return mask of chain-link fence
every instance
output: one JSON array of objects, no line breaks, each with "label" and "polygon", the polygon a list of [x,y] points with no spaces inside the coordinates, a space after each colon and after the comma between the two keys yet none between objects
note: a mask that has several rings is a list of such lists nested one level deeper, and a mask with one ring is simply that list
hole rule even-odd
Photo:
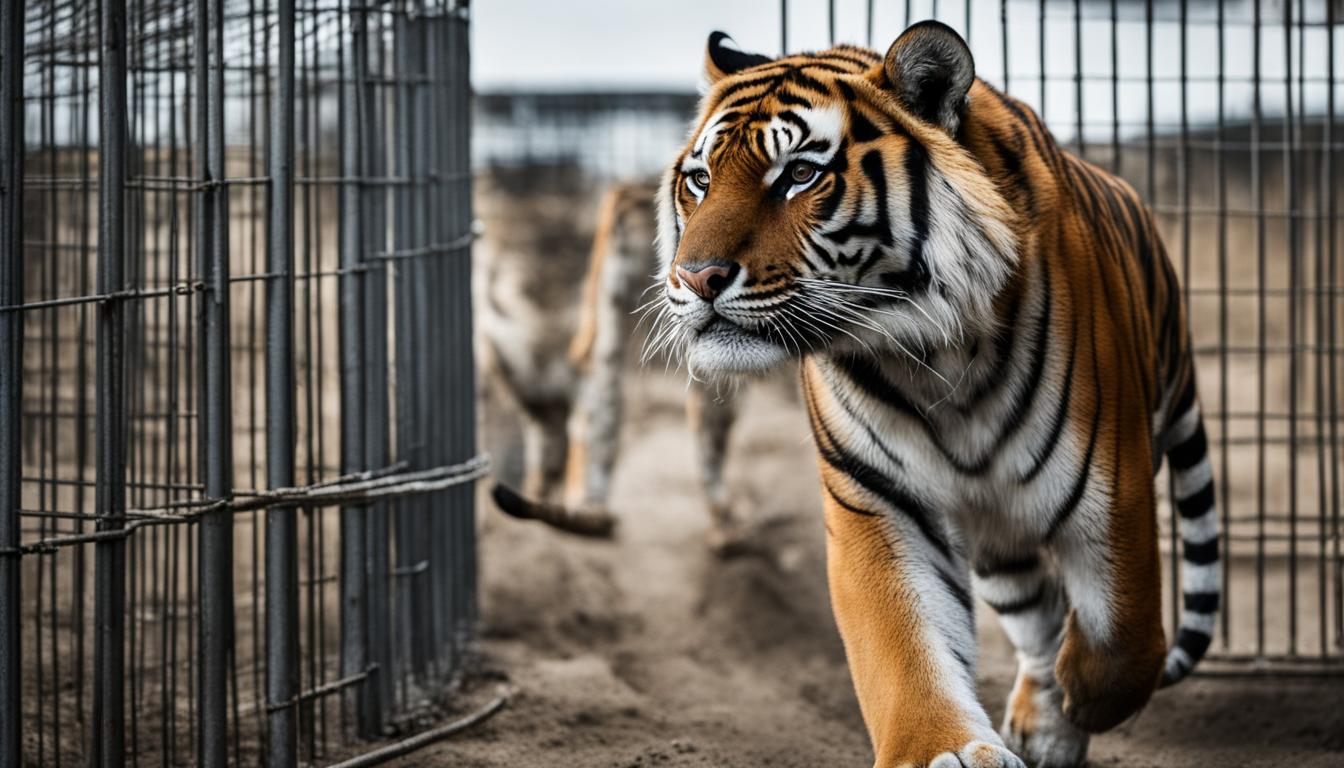
[{"label": "chain-link fence", "polygon": [[0,17],[0,602],[0,764],[274,764],[314,763],[351,750],[349,737],[405,732],[441,713],[459,675],[475,615],[474,480],[487,470],[476,449],[471,341],[468,34],[466,0],[364,4],[343,0],[198,0],[187,4],[154,0],[4,0]]}]

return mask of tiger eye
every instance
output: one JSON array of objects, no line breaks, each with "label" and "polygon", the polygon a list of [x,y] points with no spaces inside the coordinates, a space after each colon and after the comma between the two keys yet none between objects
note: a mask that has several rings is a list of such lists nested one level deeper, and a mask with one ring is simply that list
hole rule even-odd
[{"label": "tiger eye", "polygon": [[818,170],[815,165],[805,162],[798,162],[793,165],[791,171],[791,179],[796,183],[802,184],[812,180]]},{"label": "tiger eye", "polygon": [[708,188],[710,181],[710,177],[708,172],[702,170],[694,173],[692,178],[695,185],[703,189]]}]

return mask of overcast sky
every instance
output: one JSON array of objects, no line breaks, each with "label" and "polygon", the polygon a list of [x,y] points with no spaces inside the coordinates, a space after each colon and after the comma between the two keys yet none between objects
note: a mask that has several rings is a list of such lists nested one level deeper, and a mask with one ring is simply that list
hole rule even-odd
[{"label": "overcast sky", "polygon": [[[477,0],[472,6],[474,80],[479,90],[530,87],[547,87],[567,89],[637,87],[682,90],[696,88],[704,43],[709,33],[717,28],[729,33],[745,49],[776,55],[779,47],[779,3],[772,0],[534,0]],[[818,0],[791,0],[789,16],[790,48],[799,50],[825,48],[829,39],[826,3]],[[862,44],[866,36],[865,0],[837,0],[837,38]],[[904,3],[885,2],[874,17],[874,28],[894,37],[903,23]]]},{"label": "overcast sky", "polygon": [[[478,91],[517,89],[578,90],[649,89],[687,91],[697,88],[706,36],[716,28],[727,32],[746,50],[775,55],[780,51],[778,0],[478,0],[472,4],[473,78]],[[1066,133],[1074,114],[1076,63],[1081,60],[1087,83],[1084,90],[1085,115],[1104,133],[1112,112],[1110,0],[1083,0],[1082,55],[1076,53],[1072,2],[1051,2],[1042,43],[1036,1],[1009,2],[1010,91],[1040,108],[1040,49],[1045,48],[1047,122]],[[1003,55],[999,0],[972,0],[969,23],[961,0],[912,0],[912,18],[919,20],[941,8],[940,18],[968,36],[980,76],[1002,85]],[[1216,115],[1217,36],[1215,0],[1190,0],[1187,40],[1188,118],[1196,124]],[[1133,127],[1146,117],[1147,37],[1142,0],[1119,0],[1120,25],[1115,26],[1120,75],[1118,98],[1122,121]],[[1228,83],[1225,107],[1229,116],[1248,116],[1251,108],[1251,0],[1224,0],[1228,23],[1223,42]],[[1176,124],[1181,102],[1177,84],[1170,79],[1180,72],[1179,3],[1156,2],[1157,22],[1152,33],[1154,69],[1158,82],[1154,92],[1159,127]],[[1281,2],[1266,0],[1262,6],[1261,107],[1264,115],[1282,114],[1285,95]],[[829,42],[826,0],[789,0],[788,46],[791,51],[823,49]],[[1320,112],[1324,103],[1325,33],[1315,25],[1294,42],[1294,59],[1310,75],[1299,96],[1309,112]],[[836,40],[864,44],[868,36],[867,0],[836,0]],[[882,52],[906,25],[906,2],[874,0],[873,47]],[[1344,45],[1336,45],[1337,69],[1344,70]],[[1310,13],[1320,14],[1324,3],[1311,5]]]}]

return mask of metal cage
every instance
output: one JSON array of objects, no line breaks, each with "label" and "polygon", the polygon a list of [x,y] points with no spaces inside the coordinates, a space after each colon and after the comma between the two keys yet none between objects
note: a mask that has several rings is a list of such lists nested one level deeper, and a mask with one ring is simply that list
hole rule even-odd
[{"label": "metal cage", "polygon": [[476,449],[471,329],[468,15],[466,1],[363,3],[334,1],[2,0],[0,15],[0,564],[0,765],[163,763],[297,765],[348,752],[350,735],[376,737],[406,729],[441,710],[461,672],[475,614],[474,480],[488,469]]},{"label": "metal cage", "polygon": [[[1344,54],[1337,42],[1344,8],[1337,0],[910,0],[838,4],[832,0],[784,0],[757,8],[761,22],[779,33],[779,50],[816,49],[833,42],[866,43],[882,52],[909,23],[935,17],[956,28],[970,43],[979,76],[1030,104],[1069,149],[1129,180],[1155,211],[1190,311],[1222,523],[1224,607],[1204,674],[1344,674],[1344,557],[1341,553],[1341,365],[1344,361],[1340,220],[1341,179],[1337,119]],[[629,174],[653,178],[681,144],[695,94],[513,92],[485,94],[478,99],[476,161],[485,170],[524,166],[532,177],[549,167],[600,182]],[[1168,629],[1180,614],[1178,518],[1163,498],[1162,513]],[[688,51],[688,81],[696,56]]]}]

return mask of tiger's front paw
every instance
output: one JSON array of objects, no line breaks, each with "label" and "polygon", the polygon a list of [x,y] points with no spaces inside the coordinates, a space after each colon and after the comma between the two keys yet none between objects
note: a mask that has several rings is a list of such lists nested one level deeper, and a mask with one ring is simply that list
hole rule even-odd
[{"label": "tiger's front paw", "polygon": [[1009,701],[1000,733],[1009,747],[1035,768],[1074,768],[1084,763],[1090,736],[1063,717],[1063,690],[1051,679],[1041,680],[1035,676],[1020,671]]},{"label": "tiger's front paw", "polygon": [[980,740],[974,740],[954,751],[950,750],[936,755],[930,759],[922,760],[879,760],[874,764],[876,768],[1027,768],[1022,760],[1001,744]]},{"label": "tiger's front paw", "polygon": [[982,741],[972,741],[956,752],[948,752],[938,755],[928,764],[930,768],[1027,768],[1022,760],[1005,746]]}]

